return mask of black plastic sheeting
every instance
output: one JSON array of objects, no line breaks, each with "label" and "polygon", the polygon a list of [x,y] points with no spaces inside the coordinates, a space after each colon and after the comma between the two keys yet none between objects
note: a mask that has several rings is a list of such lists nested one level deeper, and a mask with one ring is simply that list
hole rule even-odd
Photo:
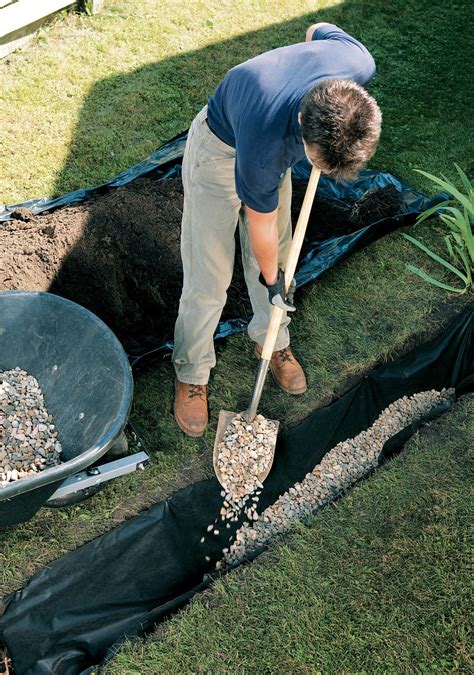
[{"label": "black plastic sheeting", "polygon": [[[446,193],[441,193],[430,199],[389,173],[364,170],[356,180],[347,184],[337,184],[322,175],[318,185],[318,195],[327,200],[338,203],[342,206],[350,206],[368,190],[376,187],[381,188],[391,184],[399,191],[401,205],[400,212],[395,217],[382,219],[348,235],[333,238],[320,242],[313,242],[305,256],[298,265],[296,279],[298,287],[316,279],[354,252],[402,225],[408,225],[414,222],[418,214],[447,198]],[[110,181],[99,186],[77,190],[58,197],[35,199],[8,206],[0,206],[0,222],[9,220],[18,207],[28,208],[35,215],[69,205],[79,203],[117,187],[123,186],[142,176],[163,180],[175,176],[181,172],[181,163],[187,136],[185,131],[158,148],[145,160],[121,173]],[[249,319],[236,317],[235,319],[219,323],[214,339],[219,339],[245,330]],[[146,355],[147,360],[159,360],[169,353],[173,342],[168,342],[144,353],[133,354],[134,362]],[[311,169],[309,163],[305,160],[292,167],[293,179],[308,181]]]},{"label": "black plastic sheeting", "polygon": [[[123,638],[147,632],[157,623],[170,615],[211,582],[210,574],[232,529],[199,543],[220,507],[220,486],[215,478],[188,486],[129,521],[40,570],[21,591],[11,594],[4,599],[4,612],[0,619],[0,643],[8,648],[17,675],[41,675],[53,672],[58,675],[67,675],[90,672],[93,666],[112,656]],[[371,425],[382,410],[399,397],[432,388],[455,387],[458,395],[474,390],[474,311],[469,307],[454,320],[440,336],[393,363],[380,367],[338,400],[314,412],[303,423],[279,436],[274,466],[265,484],[259,507],[262,511],[318,463],[326,452],[342,440],[354,436]],[[413,425],[386,444],[383,455],[390,455],[417,427]]]}]

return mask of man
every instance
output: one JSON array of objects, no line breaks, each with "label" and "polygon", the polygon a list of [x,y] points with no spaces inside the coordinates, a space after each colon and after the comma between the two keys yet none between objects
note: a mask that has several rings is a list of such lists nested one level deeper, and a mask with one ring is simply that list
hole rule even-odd
[{"label": "man", "polygon": [[236,227],[238,222],[245,278],[254,314],[248,328],[249,337],[256,343],[256,357],[260,355],[273,303],[285,309],[270,368],[276,383],[288,394],[302,394],[306,389],[305,374],[289,348],[288,313],[295,309],[285,297],[283,268],[291,242],[291,166],[306,156],[320,171],[337,179],[353,179],[374,152],[380,135],[381,113],[375,101],[363,88],[373,77],[375,70],[373,58],[362,44],[334,25],[321,22],[308,28],[305,42],[273,50],[246,61],[228,72],[190,128],[183,160],[184,201],[181,246],[184,280],[175,332],[174,364],[176,372],[175,419],[182,430],[191,437],[202,436],[208,421],[206,387],[211,369],[215,364],[213,334],[220,318],[233,272]]}]

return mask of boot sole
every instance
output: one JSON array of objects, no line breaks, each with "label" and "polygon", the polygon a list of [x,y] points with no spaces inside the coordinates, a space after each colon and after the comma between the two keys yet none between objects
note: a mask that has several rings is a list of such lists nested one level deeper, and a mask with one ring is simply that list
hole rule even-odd
[{"label": "boot sole", "polygon": [[176,422],[178,426],[185,434],[186,435],[191,438],[198,438],[203,436],[207,426],[200,432],[195,432],[191,431],[184,426],[180,421],[176,414],[175,405],[174,408],[174,417]]}]

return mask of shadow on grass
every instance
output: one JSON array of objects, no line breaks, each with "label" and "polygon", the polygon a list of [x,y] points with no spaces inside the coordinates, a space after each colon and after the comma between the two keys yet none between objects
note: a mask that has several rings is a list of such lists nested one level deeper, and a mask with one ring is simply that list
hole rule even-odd
[{"label": "shadow on grass", "polygon": [[[474,65],[463,29],[472,18],[468,3],[457,4],[455,13],[441,0],[409,0],[393,4],[380,0],[346,0],[339,5],[239,36],[145,66],[134,71],[98,81],[92,88],[83,105],[69,154],[55,183],[55,193],[80,188],[90,166],[104,166],[104,181],[128,167],[119,160],[124,150],[147,138],[152,149],[187,128],[229,68],[262,52],[304,40],[305,29],[316,20],[336,23],[362,41],[373,54],[377,64],[378,74],[370,89],[381,105],[384,116],[383,136],[375,162],[392,171],[391,163],[398,160],[388,152],[401,144],[408,147],[427,140],[435,147],[445,142],[449,145],[455,141],[447,127],[454,120],[457,124],[457,133],[470,108],[466,79]],[[438,136],[425,139],[423,130],[432,122],[439,123]],[[418,146],[417,150],[421,156],[427,148]]]}]

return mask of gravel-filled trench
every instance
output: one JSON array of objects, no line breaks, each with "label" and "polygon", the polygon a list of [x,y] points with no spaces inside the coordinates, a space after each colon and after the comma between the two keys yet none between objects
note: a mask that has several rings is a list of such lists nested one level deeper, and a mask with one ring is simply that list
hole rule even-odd
[{"label": "gravel-filled trench", "polygon": [[[455,389],[444,389],[440,391],[431,390],[400,398],[383,410],[371,426],[354,437],[341,442],[327,452],[319,464],[300,482],[294,484],[271,505],[258,515],[256,511],[260,485],[256,485],[245,493],[252,500],[241,507],[246,520],[229,541],[229,546],[223,549],[223,557],[216,565],[216,569],[232,566],[242,561],[267,544],[276,536],[289,532],[298,520],[305,520],[318,509],[335,499],[359,480],[377,467],[385,443],[408,426],[427,416],[435,410],[449,410],[455,403]],[[235,510],[224,507],[209,531],[209,536],[219,533],[219,521],[236,521]],[[231,495],[225,495],[225,500],[230,501]]]}]

